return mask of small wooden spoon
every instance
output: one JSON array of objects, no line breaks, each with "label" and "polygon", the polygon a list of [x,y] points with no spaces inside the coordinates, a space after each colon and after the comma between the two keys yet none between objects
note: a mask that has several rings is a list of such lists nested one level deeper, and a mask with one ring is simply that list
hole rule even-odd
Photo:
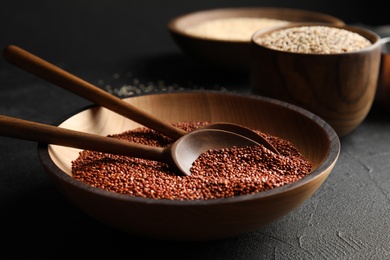
[{"label": "small wooden spoon", "polygon": [[149,146],[97,135],[34,122],[16,118],[0,115],[0,135],[26,140],[59,145],[76,148],[129,156],[157,161],[164,162],[176,168],[185,175],[191,175],[190,169],[194,161],[203,153],[210,149],[215,150],[234,146],[239,147],[254,146],[259,144],[248,138],[227,131],[215,129],[204,129],[193,131],[177,139],[172,145],[165,148]]},{"label": "small wooden spoon", "polygon": [[[117,97],[105,91],[46,61],[34,55],[19,47],[13,45],[9,45],[3,50],[3,55],[6,60],[22,69],[59,86],[82,97],[111,110],[136,122],[152,129],[176,140],[188,133],[187,132],[170,124],[152,116]],[[278,153],[277,149],[264,138],[253,131],[237,124],[225,123],[219,123],[214,127],[214,123],[208,125],[207,129],[214,128],[229,131],[245,136],[254,140],[274,152]]]}]

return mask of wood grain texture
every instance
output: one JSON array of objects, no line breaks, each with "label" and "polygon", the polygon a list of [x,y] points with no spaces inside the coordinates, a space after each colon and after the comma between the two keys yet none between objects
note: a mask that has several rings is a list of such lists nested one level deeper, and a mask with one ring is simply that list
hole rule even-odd
[{"label": "wood grain texture", "polygon": [[[77,158],[79,150],[52,145],[41,144],[38,153],[43,166],[53,181],[69,200],[89,215],[108,225],[133,234],[160,239],[193,241],[210,240],[230,237],[254,230],[276,220],[290,212],[309,198],[321,185],[332,170],[337,161],[340,150],[340,144],[337,134],[326,122],[309,112],[293,105],[268,98],[219,92],[194,91],[153,94],[127,98],[125,101],[168,122],[191,121],[231,122],[260,130],[290,141],[313,163],[314,167],[310,175],[297,182],[275,189],[251,195],[207,201],[172,201],[138,198],[106,191],[88,186],[71,177],[71,161]],[[139,126],[140,125],[111,111],[100,107],[90,107],[71,116],[61,123],[61,127],[103,135],[119,133]]]},{"label": "wood grain texture", "polygon": [[[252,59],[250,77],[251,90],[253,94],[268,96],[298,105],[320,116],[334,128],[340,137],[352,132],[364,120],[370,109],[374,100],[377,84],[380,61],[380,37],[371,31],[355,27],[334,25],[334,27],[346,29],[358,33],[370,40],[372,45],[359,51],[336,54],[308,54],[285,52],[263,47],[252,41]],[[302,23],[281,27],[279,29],[311,24]],[[257,33],[255,37],[267,32],[263,31]]]}]

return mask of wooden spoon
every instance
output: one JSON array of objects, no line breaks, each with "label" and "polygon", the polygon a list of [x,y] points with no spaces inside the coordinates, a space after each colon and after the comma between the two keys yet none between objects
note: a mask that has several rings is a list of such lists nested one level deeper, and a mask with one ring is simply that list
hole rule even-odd
[{"label": "wooden spoon", "polygon": [[251,139],[245,137],[231,132],[215,129],[202,129],[190,132],[176,140],[172,145],[165,148],[149,146],[97,135],[34,122],[16,118],[0,115],[0,135],[26,140],[59,145],[76,148],[129,156],[157,161],[166,163],[177,169],[182,173],[186,175],[191,175],[190,169],[194,161],[203,153],[210,149],[217,150],[228,147],[242,147],[260,145]]},{"label": "wooden spoon", "polygon": [[[22,69],[59,86],[82,97],[113,111],[134,121],[161,133],[176,140],[186,134],[187,132],[148,114],[117,97],[105,91],[46,61],[34,55],[19,47],[13,45],[9,45],[3,50],[3,55],[6,60]],[[207,129],[214,128],[233,132],[250,138],[266,147],[273,152],[278,153],[277,149],[264,138],[253,131],[240,125],[228,123],[218,123],[217,125],[211,124],[207,125]]]}]

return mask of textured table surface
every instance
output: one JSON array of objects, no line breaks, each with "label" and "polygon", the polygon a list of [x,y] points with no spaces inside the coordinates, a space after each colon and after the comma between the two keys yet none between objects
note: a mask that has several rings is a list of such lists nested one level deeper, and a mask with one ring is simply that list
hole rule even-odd
[{"label": "textured table surface", "polygon": [[[36,143],[8,138],[0,137],[0,227],[2,239],[0,246],[0,259],[25,259],[35,257],[46,259],[61,259],[79,255],[91,258],[106,257],[189,259],[390,259],[390,113],[374,106],[364,122],[352,133],[341,139],[341,151],[339,159],[330,176],[315,194],[301,206],[283,218],[254,232],[223,240],[192,243],[157,241],[126,234],[102,225],[83,213],[64,198],[49,180],[39,162]],[[119,96],[124,97],[153,90],[170,91],[181,89],[209,89],[250,94],[247,76],[221,72],[210,74],[207,67],[183,54],[170,37],[166,27],[168,20],[179,14],[202,9],[233,6],[259,6],[259,1],[96,1],[17,1],[3,0],[0,9],[0,45],[2,49],[9,44],[14,44],[32,52],[96,85]],[[90,104],[90,102],[31,75],[6,62],[0,58],[0,114],[51,124],[65,115]],[[307,4],[303,1],[296,1],[292,6],[287,0],[284,7],[303,8],[326,12],[338,16],[348,22],[368,24],[375,27],[380,26],[383,20],[370,21],[363,10],[354,17],[346,8],[336,7],[337,1],[311,1]],[[263,1],[264,5],[272,6],[272,1]],[[283,6],[283,1],[278,1],[279,6]]]}]

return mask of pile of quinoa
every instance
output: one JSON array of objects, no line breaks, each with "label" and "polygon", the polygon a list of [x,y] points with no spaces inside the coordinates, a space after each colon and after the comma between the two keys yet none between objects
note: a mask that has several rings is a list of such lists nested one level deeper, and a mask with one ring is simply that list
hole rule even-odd
[{"label": "pile of quinoa", "polygon": [[[255,130],[254,131],[266,138],[281,154],[274,153],[261,145],[252,147],[241,148],[233,147],[221,150],[211,150],[201,155],[195,162],[191,170],[192,174],[188,176],[182,175],[165,163],[126,156],[116,155],[94,151],[85,150],[80,152],[79,157],[72,162],[72,170],[73,178],[92,186],[114,192],[145,198],[175,200],[202,200],[231,197],[248,194],[252,194],[271,189],[299,180],[310,173],[312,165],[289,141]],[[118,134],[110,135],[108,137],[154,146],[165,147],[173,143],[172,139],[145,127],[141,127],[136,129]],[[205,122],[179,122],[174,125],[187,131],[191,131],[209,123]]]},{"label": "pile of quinoa", "polygon": [[326,54],[350,52],[360,50],[371,45],[371,42],[360,34],[344,29],[327,26],[304,26],[281,29],[273,32],[255,37],[254,40],[257,44],[273,49],[284,51],[300,53],[309,53]]},{"label": "pile of quinoa", "polygon": [[222,18],[213,20],[205,21],[196,25],[191,26],[186,28],[185,32],[194,36],[202,37],[212,39],[222,40],[241,41],[250,42],[253,33],[257,30],[272,26],[279,25],[284,25],[290,22],[282,20],[267,18],[245,17],[233,17],[231,18]]}]

